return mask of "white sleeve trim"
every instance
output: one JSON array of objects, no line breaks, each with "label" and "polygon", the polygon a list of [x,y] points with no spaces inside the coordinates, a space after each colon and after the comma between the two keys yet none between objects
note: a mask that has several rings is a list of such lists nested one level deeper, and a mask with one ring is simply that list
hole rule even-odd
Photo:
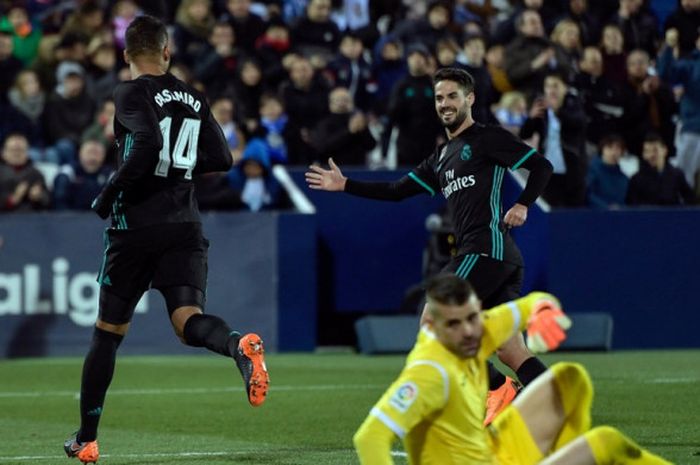
[{"label": "white sleeve trim", "polygon": [[442,366],[436,362],[431,360],[418,360],[409,364],[407,367],[408,368],[419,365],[429,365],[438,370],[441,375],[443,379],[444,400],[446,404],[449,398],[449,377],[446,369]]},{"label": "white sleeve trim", "polygon": [[512,332],[514,334],[518,332],[520,327],[521,321],[521,314],[520,310],[518,306],[514,301],[507,302],[507,304],[511,311],[514,321],[514,326]]},{"label": "white sleeve trim", "polygon": [[373,407],[369,413],[374,416],[384,424],[396,434],[400,439],[404,439],[406,433],[402,428],[387,415],[379,409],[377,407]]}]

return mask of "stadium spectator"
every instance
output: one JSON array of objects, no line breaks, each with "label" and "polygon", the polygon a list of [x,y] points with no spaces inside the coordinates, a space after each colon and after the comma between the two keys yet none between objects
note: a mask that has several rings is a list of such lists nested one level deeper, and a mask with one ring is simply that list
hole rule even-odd
[{"label": "stadium spectator", "polygon": [[137,17],[142,14],[142,10],[134,0],[117,0],[112,7],[112,15],[111,22],[115,43],[119,50],[124,50],[125,46],[125,36],[128,25]]},{"label": "stadium spectator", "polygon": [[515,89],[524,93],[531,103],[534,99],[537,93],[541,91],[544,78],[551,71],[561,69],[563,65],[557,61],[556,51],[552,44],[546,36],[539,13],[533,10],[524,10],[518,17],[516,24],[518,35],[506,48],[504,54],[504,64],[508,79]]},{"label": "stadium spectator", "polygon": [[567,83],[562,75],[554,73],[545,77],[543,98],[537,98],[532,105],[528,119],[524,123],[520,133],[520,138],[527,139],[537,133],[539,142],[538,148],[553,165],[553,173],[542,197],[554,207],[572,207],[583,206],[585,202],[585,178],[587,166],[584,144],[586,118],[580,100],[569,92]]},{"label": "stadium spectator", "polygon": [[91,40],[87,50],[87,58],[86,71],[88,91],[97,105],[101,105],[106,99],[110,99],[114,88],[120,81],[117,66],[117,60],[116,51],[113,44],[96,37]]},{"label": "stadium spectator", "polygon": [[391,31],[391,34],[406,45],[421,44],[431,51],[435,51],[438,41],[448,39],[455,40],[454,34],[450,32],[452,17],[452,12],[449,2],[442,0],[434,0],[429,3],[425,17],[421,17],[416,19],[407,19],[401,22]]},{"label": "stadium spectator", "polygon": [[386,115],[388,105],[392,90],[398,81],[408,74],[408,70],[406,61],[403,57],[403,50],[401,42],[390,36],[382,36],[377,42],[374,48],[372,64],[373,71],[377,84],[377,90],[371,110],[374,114],[382,117]]},{"label": "stadium spectator", "polygon": [[261,96],[260,101],[260,135],[265,141],[272,164],[287,164],[289,160],[286,140],[288,136],[288,117],[285,111],[282,100],[277,94],[267,93]]},{"label": "stadium spectator", "polygon": [[688,184],[682,171],[668,163],[668,147],[662,137],[655,133],[648,133],[644,139],[642,157],[639,172],[631,178],[625,202],[629,205],[662,205],[666,206],[679,205],[688,205],[696,202],[694,193]]},{"label": "stadium spectator", "polygon": [[427,282],[427,319],[401,373],[371,410],[353,438],[361,465],[393,464],[391,448],[397,438],[402,440],[410,463],[503,463],[525,465],[540,463],[554,464],[601,465],[611,464],[666,465],[670,463],[642,448],[616,429],[608,426],[591,428],[591,409],[593,390],[589,375],[581,365],[573,363],[556,363],[544,373],[486,428],[481,425],[486,394],[486,361],[510,335],[527,328],[529,335],[547,340],[541,350],[553,350],[565,337],[564,329],[570,324],[554,296],[538,292],[481,313],[481,303],[467,283],[454,276],[442,275]]},{"label": "stadium spectator", "polygon": [[24,67],[23,63],[13,54],[13,41],[11,32],[6,29],[0,28],[0,104],[6,103],[8,98],[7,93],[14,83],[17,75]]},{"label": "stadium spectator", "polygon": [[208,46],[198,55],[192,68],[192,73],[196,79],[202,83],[205,87],[207,95],[213,97],[225,94],[234,94],[232,82],[240,59],[240,53],[236,44],[236,39],[234,31],[230,24],[225,22],[219,22],[214,25],[209,36]]},{"label": "stadium spectator", "polygon": [[272,89],[277,89],[283,80],[287,78],[287,73],[282,63],[284,56],[289,52],[290,48],[289,29],[285,23],[279,20],[271,20],[267,25],[265,32],[258,40],[256,44],[256,54],[260,59],[263,72],[263,79],[267,86]]},{"label": "stadium spectator", "polygon": [[0,166],[0,211],[26,212],[48,209],[50,202],[50,198],[43,175],[33,165],[28,153],[29,145],[27,139],[24,135],[16,133],[6,135],[2,150],[2,162]]},{"label": "stadium spectator", "polygon": [[630,52],[637,49],[641,49],[645,51],[650,55],[655,55],[657,48],[657,44],[658,28],[656,19],[653,14],[643,7],[643,0],[619,0],[619,7],[616,13],[610,18],[609,22],[618,26],[623,33],[625,51]]},{"label": "stadium spectator", "polygon": [[178,6],[174,23],[172,37],[177,51],[176,56],[190,68],[194,66],[198,57],[202,54],[207,46],[210,33],[215,23],[215,19],[211,9],[211,0],[183,0]]},{"label": "stadium spectator", "polygon": [[106,184],[112,171],[110,167],[105,165],[106,149],[99,139],[88,139],[83,141],[80,147],[77,161],[62,166],[54,181],[53,192],[53,200],[54,208],[58,210],[89,210],[93,201],[102,190]]},{"label": "stadium spectator", "polygon": [[254,54],[256,41],[264,34],[266,28],[265,21],[258,15],[250,11],[251,7],[251,0],[226,0],[226,12],[222,19],[230,24],[235,33],[238,46],[244,51],[250,54]]},{"label": "stadium spectator", "polygon": [[329,94],[329,115],[323,118],[314,129],[312,139],[319,158],[326,159],[332,156],[341,163],[348,165],[365,165],[368,152],[375,147],[376,142],[369,129],[367,116],[361,111],[356,111],[350,92],[346,87],[335,87]]},{"label": "stadium spectator", "polygon": [[58,67],[56,73],[57,86],[47,102],[44,113],[44,128],[46,132],[46,142],[52,149],[47,148],[46,155],[48,159],[59,164],[69,163],[75,160],[76,151],[82,132],[92,123],[95,111],[95,103],[87,93],[85,85],[84,70],[82,66],[73,62],[63,62]]},{"label": "stadium spectator", "polygon": [[512,42],[517,36],[519,29],[518,22],[521,15],[525,10],[530,10],[536,12],[540,18],[545,31],[551,31],[554,22],[562,13],[560,6],[557,1],[545,0],[516,0],[515,6],[506,18],[494,24],[492,40],[493,43],[505,45]]},{"label": "stadium spectator", "polygon": [[679,51],[680,57],[684,57],[689,54],[692,54],[696,49],[696,39],[698,32],[698,26],[700,23],[700,1],[696,0],[680,0],[677,7],[666,19],[664,26],[665,33],[672,29],[676,29],[678,37],[677,44]]},{"label": "stadium spectator", "polygon": [[587,205],[597,209],[617,209],[624,205],[629,183],[629,179],[622,171],[619,164],[621,158],[625,150],[624,140],[620,135],[612,134],[603,137],[600,142],[600,156],[591,158],[587,176]]},{"label": "stadium spectator", "polygon": [[60,34],[63,35],[70,33],[75,33],[84,34],[89,37],[93,37],[99,34],[105,27],[105,11],[98,0],[83,0],[73,12],[68,15],[63,24]]},{"label": "stadium spectator", "polygon": [[622,97],[618,86],[607,78],[604,73],[602,53],[597,47],[589,46],[584,49],[579,65],[580,72],[576,75],[573,86],[577,91],[583,103],[588,122],[586,130],[586,141],[596,148],[602,137],[608,134],[620,132],[620,120],[624,110]]},{"label": "stadium spectator", "polygon": [[341,40],[338,52],[328,65],[326,69],[331,86],[348,88],[352,97],[354,105],[359,109],[365,112],[369,110],[377,90],[377,84],[372,72],[372,68],[369,62],[363,57],[364,47],[362,41],[355,33],[350,32],[344,34]]},{"label": "stadium spectator", "polygon": [[598,43],[600,36],[600,24],[598,19],[589,11],[588,4],[588,0],[568,0],[567,5],[567,11],[563,17],[572,21],[578,26],[580,33],[581,46],[590,46]]},{"label": "stadium spectator", "polygon": [[514,90],[513,86],[510,82],[505,67],[505,59],[504,61],[505,46],[498,44],[493,44],[487,49],[485,57],[488,71],[490,75],[494,90],[497,92],[497,98],[504,93]]},{"label": "stadium spectator", "polygon": [[245,143],[244,133],[239,124],[235,108],[235,100],[227,96],[219,96],[211,102],[211,111],[214,118],[221,128],[225,138],[231,155],[235,164],[240,161]]},{"label": "stadium spectator", "polygon": [[46,102],[46,94],[41,88],[38,76],[35,71],[28,69],[24,69],[17,76],[14,84],[8,93],[8,97],[11,105],[26,119],[26,129],[24,133],[28,139],[30,146],[30,154],[34,160],[41,158],[37,152],[43,145],[43,131],[41,121],[42,116]]},{"label": "stadium spectator", "polygon": [[83,131],[81,138],[81,142],[88,140],[98,140],[105,148],[107,163],[112,163],[115,159],[115,153],[114,124],[115,106],[113,100],[110,98],[103,101],[91,125]]},{"label": "stadium spectator", "polygon": [[578,62],[581,56],[581,48],[580,31],[577,24],[573,21],[569,19],[564,19],[557,23],[551,34],[551,40],[555,50],[555,58],[564,73],[568,83],[572,82],[576,73],[578,72]]},{"label": "stadium spectator", "polygon": [[245,209],[255,212],[277,208],[281,205],[282,189],[272,174],[269,154],[267,146],[263,140],[258,138],[253,138],[247,144],[244,150],[241,162],[226,174],[230,188],[239,195]]},{"label": "stadium spectator", "polygon": [[408,75],[396,83],[393,89],[388,108],[389,123],[385,129],[390,132],[394,126],[399,130],[396,144],[398,161],[398,165],[416,165],[425,158],[426,154],[432,152],[436,145],[437,139],[441,134],[440,124],[435,115],[433,84],[429,69],[431,56],[427,48],[419,43],[407,48]]},{"label": "stadium spectator", "polygon": [[11,31],[13,40],[13,55],[21,61],[26,66],[30,66],[34,61],[37,56],[39,44],[42,36],[41,28],[37,24],[33,24],[29,17],[28,12],[21,2],[15,2],[8,10],[6,16],[0,18],[0,29]]},{"label": "stadium spectator", "polygon": [[[683,172],[689,185],[694,188],[699,199],[700,197],[700,78],[700,30],[696,31],[695,50],[680,60],[675,59],[675,47],[680,48],[680,34],[674,34],[675,29],[669,29],[666,34],[666,46],[657,60],[657,64],[660,77],[670,85],[682,86],[683,91],[680,102],[680,130],[676,140],[677,147],[676,164]],[[700,5],[700,1],[695,3]]]},{"label": "stadium spectator", "polygon": [[495,93],[490,73],[485,63],[486,45],[484,37],[480,35],[470,35],[464,39],[462,48],[465,59],[464,69],[471,74],[475,82],[475,102],[473,108],[473,115],[475,120],[486,124],[497,122],[491,111],[491,106],[495,100]]},{"label": "stadium spectator", "polygon": [[288,116],[288,132],[287,145],[290,164],[307,164],[317,160],[315,152],[310,144],[311,131],[322,117],[327,114],[327,106],[328,86],[320,74],[315,74],[309,59],[297,55],[291,62],[289,74],[289,79],[282,84],[281,90],[284,106]]},{"label": "stadium spectator", "polygon": [[515,91],[510,91],[503,94],[495,107],[494,113],[495,117],[502,126],[514,135],[518,135],[522,126],[526,120],[528,115],[526,98],[522,93]]},{"label": "stadium spectator", "polygon": [[40,53],[33,67],[36,70],[40,77],[42,88],[47,89],[52,89],[57,85],[56,78],[56,71],[59,64],[66,61],[82,64],[86,63],[89,40],[85,34],[69,32],[62,36],[52,37],[45,37],[40,48]]},{"label": "stadium spectator", "polygon": [[649,55],[643,50],[634,50],[627,56],[627,82],[621,89],[624,108],[624,112],[620,122],[622,131],[627,147],[633,154],[640,156],[642,149],[642,139],[640,135],[655,131],[663,137],[667,147],[673,147],[675,132],[675,126],[672,119],[677,110],[677,105],[671,89],[666,83],[662,82],[651,65]]},{"label": "stadium spectator", "polygon": [[238,118],[243,124],[247,134],[253,133],[257,128],[259,124],[259,110],[260,98],[265,89],[262,79],[263,74],[259,63],[257,59],[250,57],[243,57],[239,62],[235,75],[234,84],[234,93],[237,104]]},{"label": "stadium spectator", "polygon": [[306,9],[306,13],[304,17],[298,19],[291,27],[290,31],[292,48],[296,52],[309,57],[317,56],[323,63],[324,67],[335,55],[341,36],[341,32],[336,24],[331,20],[331,0],[309,0]]},{"label": "stadium spectator", "polygon": [[625,84],[627,80],[627,55],[624,48],[624,38],[620,29],[617,25],[609,24],[603,28],[601,43],[601,51],[603,58],[603,72],[606,78],[620,87]]},{"label": "stadium spectator", "polygon": [[437,42],[434,52],[434,57],[435,55],[437,69],[451,67],[455,67],[464,69],[463,63],[457,61],[460,51],[459,46],[455,40],[451,38],[446,39],[442,39]]}]

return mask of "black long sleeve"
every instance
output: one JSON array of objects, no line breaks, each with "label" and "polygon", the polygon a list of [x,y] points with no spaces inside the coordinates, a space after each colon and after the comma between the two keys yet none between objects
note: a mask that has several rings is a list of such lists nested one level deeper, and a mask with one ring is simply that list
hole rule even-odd
[{"label": "black long sleeve", "polygon": [[553,169],[552,165],[547,159],[540,155],[536,155],[527,160],[522,166],[529,171],[529,176],[525,187],[518,199],[517,203],[528,206],[534,202],[544,191],[551,176]]},{"label": "black long sleeve", "polygon": [[393,201],[398,201],[426,192],[423,188],[407,176],[405,176],[396,181],[390,182],[370,182],[353,180],[348,178],[345,187],[345,192],[350,194],[356,196],[378,200]]}]

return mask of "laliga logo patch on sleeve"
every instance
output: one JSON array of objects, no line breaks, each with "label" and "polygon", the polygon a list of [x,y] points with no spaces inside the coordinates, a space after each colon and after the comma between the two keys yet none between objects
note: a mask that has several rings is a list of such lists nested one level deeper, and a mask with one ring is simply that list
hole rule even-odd
[{"label": "laliga logo patch on sleeve", "polygon": [[403,414],[411,406],[418,396],[418,386],[414,383],[409,381],[402,384],[396,391],[389,400],[389,404]]}]

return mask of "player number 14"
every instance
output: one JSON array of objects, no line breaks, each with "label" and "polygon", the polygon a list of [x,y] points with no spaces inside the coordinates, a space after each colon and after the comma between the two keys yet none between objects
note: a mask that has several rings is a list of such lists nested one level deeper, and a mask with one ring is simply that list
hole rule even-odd
[{"label": "player number 14", "polygon": [[171,155],[170,144],[170,134],[172,123],[172,117],[166,117],[160,121],[160,127],[163,137],[163,145],[159,155],[159,160],[154,174],[163,177],[168,177],[168,172],[172,163],[172,167],[186,170],[184,177],[190,180],[197,160],[197,152],[198,140],[200,129],[200,120],[191,118],[184,118],[178,134]]}]

